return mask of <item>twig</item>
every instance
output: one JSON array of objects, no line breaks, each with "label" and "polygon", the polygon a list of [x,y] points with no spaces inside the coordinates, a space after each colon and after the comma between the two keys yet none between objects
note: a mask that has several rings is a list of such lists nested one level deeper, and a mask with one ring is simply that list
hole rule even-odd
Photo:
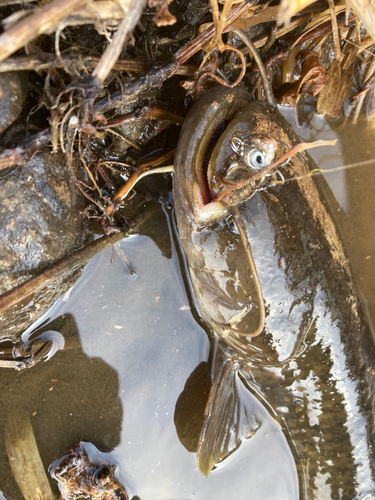
[{"label": "twig", "polygon": [[209,46],[205,49],[208,53],[216,49],[222,52],[223,48],[222,34],[229,13],[232,6],[233,0],[224,0],[224,5],[222,10],[219,15],[218,0],[210,0],[212,13],[213,17],[213,21],[215,26],[215,34]]},{"label": "twig", "polygon": [[59,260],[43,271],[38,275],[18,286],[0,295],[0,313],[27,298],[55,280],[62,275],[68,272],[72,272],[86,264],[96,255],[109,246],[117,242],[131,234],[136,232],[141,224],[154,214],[150,211],[134,218],[128,221],[128,228],[120,231],[115,232],[108,236],[107,235],[94,241],[82,248],[73,252]]},{"label": "twig", "polygon": [[184,120],[183,116],[158,108],[154,106],[145,106],[138,112],[129,113],[122,116],[117,116],[114,118],[109,120],[104,124],[100,124],[96,127],[100,130],[103,130],[117,126],[131,123],[142,119],[147,120],[169,121],[173,123],[182,124]]},{"label": "twig", "polygon": [[[288,42],[293,48],[304,43],[305,41],[313,39],[319,36],[323,36],[332,32],[332,22],[330,16],[329,11],[326,11],[319,16],[318,15],[318,19],[313,18],[301,35],[299,34],[289,39]],[[339,9],[338,7],[334,10],[337,14],[340,21],[340,26],[345,23],[345,15],[337,10]],[[323,20],[327,18],[328,16],[328,20]]]},{"label": "twig", "polygon": [[327,0],[329,1],[329,5],[331,17],[332,29],[334,45],[335,53],[335,58],[338,62],[342,59],[342,55],[340,45],[340,39],[337,20],[334,1],[332,0]]},{"label": "twig", "polygon": [[130,96],[138,95],[144,91],[153,87],[159,86],[167,79],[175,74],[179,66],[179,61],[173,60],[167,64],[160,67],[156,66],[152,68],[149,72],[131,81],[123,83],[122,90],[115,91],[110,96],[97,100],[94,105],[95,112],[104,113],[108,111],[121,106],[127,96],[132,95]]},{"label": "twig", "polygon": [[[167,64],[160,67],[154,67],[146,74],[132,81],[123,84],[123,90],[115,92],[109,97],[96,101],[95,106],[95,111],[103,113],[121,105],[125,97],[129,95],[138,95],[142,92],[154,86],[159,86],[167,79],[174,75],[179,67],[187,60],[199,51],[206,44],[211,40],[215,32],[215,28],[213,24],[194,39],[176,52],[174,59]],[[250,0],[250,2],[244,2],[231,10],[228,16],[224,27],[224,31],[228,31],[231,24],[255,4],[256,0]]]},{"label": "twig", "polygon": [[27,415],[18,408],[14,412],[9,414],[6,421],[4,430],[5,438],[5,446],[8,457],[10,467],[14,477],[25,500],[34,500],[38,498],[45,500],[54,500],[56,498],[51,489],[44,465],[42,461],[30,420]]},{"label": "twig", "polygon": [[0,0],[0,8],[5,6],[14,5],[18,4],[23,3],[33,2],[37,0]]},{"label": "twig", "polygon": [[100,197],[102,193],[91,171],[88,166],[85,158],[82,152],[82,134],[79,130],[78,135],[78,146],[77,144],[78,153],[81,163],[83,166],[86,172],[94,187],[97,191]]},{"label": "twig", "polygon": [[142,13],[145,2],[145,0],[124,0],[120,3],[126,14],[111,42],[106,49],[99,62],[92,74],[92,75],[99,87],[103,87],[103,83],[119,57],[128,38],[135,27]]},{"label": "twig", "polygon": [[[199,51],[205,45],[212,39],[216,32],[214,23],[207,28],[199,35],[190,42],[185,46],[180,49],[175,55],[175,59],[177,60],[179,65],[180,65],[191,57]],[[232,23],[233,23],[256,3],[256,0],[252,0],[248,2],[244,2],[238,6],[232,8],[227,17],[223,30],[224,33],[229,30]]]},{"label": "twig", "polygon": [[120,202],[126,198],[137,183],[143,178],[149,175],[161,173],[168,173],[173,172],[173,165],[151,169],[151,167],[160,165],[173,156],[175,151],[174,149],[157,158],[148,162],[138,166],[138,170],[132,174],[128,180],[120,187],[112,197],[112,205],[106,206],[106,216],[111,217],[117,209]]},{"label": "twig", "polygon": [[145,177],[154,174],[169,173],[173,172],[173,165],[167,165],[169,166],[160,167],[153,169],[140,171],[133,175],[122,188],[119,189],[113,197],[112,200],[114,203],[119,202],[125,199],[133,188],[135,184]]},{"label": "twig", "polygon": [[[34,55],[13,57],[6,59],[0,63],[0,73],[15,71],[25,71],[32,70],[37,72],[50,69],[51,67],[56,68],[66,68],[72,72],[77,69],[90,69],[95,67],[100,60],[98,57],[88,56],[77,57],[71,56],[62,56],[58,58],[53,54],[44,53],[40,55]],[[137,73],[141,73],[150,69],[150,64],[144,61],[129,59],[120,59],[114,65],[112,69],[116,71],[128,71]],[[197,66],[184,64],[178,67],[176,71],[176,75],[192,76],[197,70]]]},{"label": "twig", "polygon": [[0,171],[9,167],[16,165],[23,165],[27,163],[33,156],[36,152],[49,143],[51,139],[51,132],[49,128],[38,133],[28,140],[25,145],[17,147],[18,148],[4,150],[0,155]]},{"label": "twig", "polygon": [[45,286],[51,283],[65,273],[74,271],[88,262],[92,258],[108,246],[124,238],[129,234],[129,230],[125,230],[108,236],[104,236],[97,240],[57,261],[41,273],[22,284],[0,295],[0,313],[28,297],[32,294],[37,292]]}]

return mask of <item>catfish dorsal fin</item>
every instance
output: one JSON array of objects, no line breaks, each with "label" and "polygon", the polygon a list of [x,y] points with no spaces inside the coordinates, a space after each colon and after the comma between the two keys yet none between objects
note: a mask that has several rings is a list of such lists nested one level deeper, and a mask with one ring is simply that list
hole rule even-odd
[{"label": "catfish dorsal fin", "polygon": [[240,364],[233,357],[231,349],[226,347],[225,351],[219,350],[218,354],[220,358],[217,363],[208,401],[205,409],[204,420],[199,439],[197,454],[198,468],[206,478],[214,466],[222,461],[237,449],[245,439],[252,437],[261,425],[256,415],[257,400],[245,385],[240,374]]}]

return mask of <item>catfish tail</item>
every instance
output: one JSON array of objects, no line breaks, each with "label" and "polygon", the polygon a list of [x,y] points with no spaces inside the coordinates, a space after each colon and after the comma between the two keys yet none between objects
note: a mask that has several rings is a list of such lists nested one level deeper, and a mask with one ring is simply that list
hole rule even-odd
[{"label": "catfish tail", "polygon": [[204,415],[204,420],[199,439],[197,453],[197,460],[199,469],[206,478],[217,463],[221,462],[238,448],[243,441],[252,437],[261,425],[261,421],[257,417],[257,411],[259,404],[256,398],[245,385],[240,372],[241,365],[236,359],[234,353],[230,348],[219,346],[218,349],[213,380]]}]

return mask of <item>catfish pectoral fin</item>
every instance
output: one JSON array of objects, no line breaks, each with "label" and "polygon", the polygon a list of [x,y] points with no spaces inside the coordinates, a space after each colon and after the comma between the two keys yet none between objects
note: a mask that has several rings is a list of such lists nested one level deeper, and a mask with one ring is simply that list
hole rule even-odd
[{"label": "catfish pectoral fin", "polygon": [[261,425],[256,415],[257,400],[244,384],[240,374],[240,365],[227,353],[232,351],[227,349],[216,370],[209,397],[205,410],[204,421],[199,439],[197,454],[198,467],[202,474],[207,477],[214,466],[225,459],[237,449],[245,439],[252,437]]}]

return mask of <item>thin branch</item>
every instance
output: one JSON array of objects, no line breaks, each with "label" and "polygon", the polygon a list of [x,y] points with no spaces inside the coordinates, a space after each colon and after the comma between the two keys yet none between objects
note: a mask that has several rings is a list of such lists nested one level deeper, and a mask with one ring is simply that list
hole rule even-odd
[{"label": "thin branch", "polygon": [[336,14],[334,1],[332,0],[328,0],[329,2],[329,6],[330,10],[332,27],[333,39],[334,43],[335,57],[336,61],[340,61],[342,58],[342,56],[340,44],[340,38]]},{"label": "thin branch", "polygon": [[92,77],[95,78],[101,88],[104,82],[120,55],[129,37],[140,17],[146,0],[123,0],[121,4],[126,14],[111,42],[107,47],[98,64],[92,73]]},{"label": "thin branch", "polygon": [[[98,63],[100,59],[98,57],[88,56],[77,57],[73,56],[63,56],[58,58],[53,54],[42,53],[37,55],[19,56],[8,58],[0,63],[0,73],[15,71],[27,71],[32,70],[38,72],[45,70],[49,70],[51,67],[56,68],[66,68],[72,72],[81,69],[90,69],[95,67]],[[120,59],[114,65],[112,69],[116,71],[128,71],[137,73],[141,73],[150,69],[150,64],[144,61],[131,59]],[[184,64],[177,69],[176,74],[186,76],[193,76],[198,68],[197,66]]]},{"label": "thin branch", "polygon": [[33,156],[37,151],[41,149],[51,141],[51,135],[50,128],[47,128],[30,138],[25,144],[13,149],[8,149],[3,151],[0,155],[0,171],[15,165],[23,165],[27,163]]},{"label": "thin branch", "polygon": [[[138,95],[142,92],[154,86],[159,86],[167,79],[174,75],[182,64],[199,51],[206,44],[211,40],[215,33],[215,27],[212,25],[186,45],[177,51],[172,61],[160,67],[153,67],[147,74],[143,75],[136,79],[129,82],[125,82],[123,86],[123,91],[114,92],[111,96],[96,101],[94,108],[98,112],[104,113],[112,109],[120,106],[128,95]],[[251,8],[256,2],[256,0],[251,0],[248,2],[244,2],[232,9],[229,14],[224,27],[224,31],[229,31],[232,23]]]},{"label": "thin branch", "polygon": [[[175,57],[180,65],[191,57],[195,54],[214,37],[216,31],[214,23],[204,30],[204,31],[185,46],[180,49],[175,55]],[[252,0],[248,2],[244,2],[237,6],[231,9],[226,20],[223,28],[223,32],[230,30],[231,23],[233,23],[256,3],[256,0]]]},{"label": "thin branch", "polygon": [[56,262],[36,276],[22,284],[0,295],[0,313],[37,292],[47,285],[52,283],[59,277],[69,272],[72,272],[83,266],[96,255],[110,245],[115,243],[126,237],[130,233],[135,231],[141,221],[134,219],[130,229],[127,229],[96,240],[82,248],[73,252]]}]

